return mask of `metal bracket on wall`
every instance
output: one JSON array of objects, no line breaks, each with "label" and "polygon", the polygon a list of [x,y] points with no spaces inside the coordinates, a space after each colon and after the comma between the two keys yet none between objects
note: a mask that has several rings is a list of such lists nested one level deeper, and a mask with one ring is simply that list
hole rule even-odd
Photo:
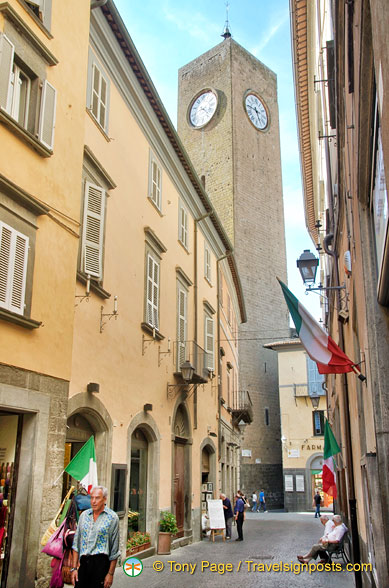
[{"label": "metal bracket on wall", "polygon": [[167,384],[167,396],[170,400],[171,399],[175,398],[178,393],[182,392],[186,393],[185,399],[190,398],[197,388],[198,384],[196,383],[194,384]]}]

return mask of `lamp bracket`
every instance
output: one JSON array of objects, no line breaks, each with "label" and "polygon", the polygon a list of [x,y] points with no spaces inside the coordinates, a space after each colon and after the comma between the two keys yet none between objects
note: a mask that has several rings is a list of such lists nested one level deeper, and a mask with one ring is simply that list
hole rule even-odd
[{"label": "lamp bracket", "polygon": [[346,287],[344,283],[342,286],[337,286],[327,287],[320,284],[318,287],[314,287],[308,286],[306,289],[306,293],[308,293],[309,291],[313,291],[332,290],[341,290],[346,289]]},{"label": "lamp bracket", "polygon": [[[119,315],[118,314],[117,310],[114,309],[112,313],[103,313],[104,307],[105,306],[101,306],[100,326],[100,333],[102,333],[105,325],[106,325],[108,321],[112,319],[114,316],[115,320],[116,320]],[[104,321],[103,317],[107,317],[107,320]]]},{"label": "lamp bracket", "polygon": [[[142,332],[142,356],[146,355],[145,354],[146,349],[151,343],[156,341],[155,332],[155,328],[153,328],[153,337],[151,338],[147,338]],[[160,365],[159,362],[158,365]]]},{"label": "lamp bracket", "polygon": [[171,354],[171,340],[169,336],[168,341],[168,347],[167,351],[160,351],[160,347],[158,347],[158,367],[160,367],[162,360],[166,357],[161,357],[164,356]]},{"label": "lamp bracket", "polygon": [[75,298],[80,300],[75,304],[75,307],[79,306],[79,304],[81,304],[86,298],[86,302],[89,302],[89,293],[86,293],[82,295],[75,295]]},{"label": "lamp bracket", "polygon": [[197,388],[198,384],[197,383],[191,384],[181,383],[183,384],[167,384],[167,396],[170,400],[171,399],[175,398],[179,392],[183,391],[187,392],[187,394],[186,398],[189,398],[194,392]]}]

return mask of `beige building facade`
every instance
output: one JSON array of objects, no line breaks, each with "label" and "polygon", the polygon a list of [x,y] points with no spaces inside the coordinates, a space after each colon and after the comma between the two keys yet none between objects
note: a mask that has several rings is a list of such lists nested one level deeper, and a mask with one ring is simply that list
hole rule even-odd
[{"label": "beige building facade", "polygon": [[386,586],[388,582],[388,409],[387,363],[388,347],[388,196],[387,192],[388,148],[388,124],[385,102],[388,86],[389,66],[385,32],[389,22],[389,10],[386,2],[357,0],[353,2],[319,2],[290,1],[291,9],[296,90],[307,227],[315,244],[320,244],[325,254],[321,256],[321,278],[324,285],[336,289],[325,292],[324,321],[330,335],[354,362],[358,363],[366,379],[362,380],[351,374],[326,377],[329,419],[343,453],[337,459],[337,479],[339,498],[335,508],[345,517],[349,526],[354,560],[372,564],[372,573],[356,573],[357,586]]},{"label": "beige building facade", "polygon": [[267,348],[276,351],[278,358],[281,425],[282,458],[284,485],[284,504],[287,511],[303,511],[312,510],[313,497],[317,489],[321,492],[325,508],[332,508],[332,498],[323,492],[322,485],[322,473],[324,442],[324,419],[327,415],[325,390],[323,386],[325,378],[319,374],[315,363],[309,358],[300,341],[296,336],[291,338],[267,344]]},{"label": "beige building facade", "polygon": [[[48,586],[50,559],[40,552],[40,538],[56,512],[69,481],[66,475],[53,485],[65,466],[92,434],[95,439],[99,482],[109,487],[109,505],[119,513],[123,556],[128,534],[137,529],[149,532],[154,551],[161,510],[175,512],[179,529],[174,546],[201,538],[201,512],[207,508],[203,493],[204,483],[215,498],[223,487],[235,492],[240,482],[239,457],[240,433],[238,422],[250,416],[235,413],[227,382],[239,381],[239,356],[236,343],[237,326],[247,318],[232,244],[188,158],[113,2],[84,3],[82,8],[68,3],[30,3],[17,0],[0,5],[0,135],[5,154],[0,169],[0,212],[1,245],[0,335],[1,339],[0,394],[1,425],[0,460],[3,500],[7,527],[1,561],[2,586]],[[184,381],[181,366],[188,361],[194,373]],[[128,511],[139,513],[129,529]]]}]

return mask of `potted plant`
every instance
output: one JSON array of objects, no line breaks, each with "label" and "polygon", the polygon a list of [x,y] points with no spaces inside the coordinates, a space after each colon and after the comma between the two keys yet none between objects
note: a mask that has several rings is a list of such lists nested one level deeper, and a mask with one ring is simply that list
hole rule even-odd
[{"label": "potted plant", "polygon": [[163,511],[161,514],[161,519],[159,525],[158,548],[158,554],[170,554],[171,540],[171,536],[178,532],[177,522],[174,514],[168,511]]},{"label": "potted plant", "polygon": [[128,538],[126,546],[126,555],[131,555],[149,548],[150,546],[150,534],[146,532],[147,533],[139,532],[139,531],[134,533]]}]

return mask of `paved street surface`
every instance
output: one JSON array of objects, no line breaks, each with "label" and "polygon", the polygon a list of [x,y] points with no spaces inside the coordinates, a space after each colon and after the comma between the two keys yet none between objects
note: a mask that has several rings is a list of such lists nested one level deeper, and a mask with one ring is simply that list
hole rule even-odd
[{"label": "paved street surface", "polygon": [[[143,561],[143,572],[138,577],[128,577],[120,567],[116,571],[112,588],[128,588],[136,583],[140,586],[179,588],[207,587],[236,588],[242,587],[291,588],[299,587],[332,588],[354,588],[354,573],[343,570],[339,572],[313,572],[303,571],[299,574],[292,571],[285,572],[249,571],[247,567],[259,564],[294,564],[296,571],[299,563],[295,555],[307,552],[311,545],[322,536],[324,528],[312,513],[292,513],[270,512],[266,514],[248,513],[243,527],[244,541],[239,543],[234,540],[237,536],[236,527],[233,525],[233,539],[223,543],[221,537],[216,538],[214,543],[207,540],[174,550],[169,556],[155,555]],[[232,564],[234,570],[221,574],[208,568],[201,572],[201,565],[205,561],[215,564]],[[173,565],[178,570],[185,563],[197,566],[194,572],[170,570]],[[159,574],[152,568],[155,561],[163,562],[164,568]],[[253,564],[246,564],[251,560]]]}]

